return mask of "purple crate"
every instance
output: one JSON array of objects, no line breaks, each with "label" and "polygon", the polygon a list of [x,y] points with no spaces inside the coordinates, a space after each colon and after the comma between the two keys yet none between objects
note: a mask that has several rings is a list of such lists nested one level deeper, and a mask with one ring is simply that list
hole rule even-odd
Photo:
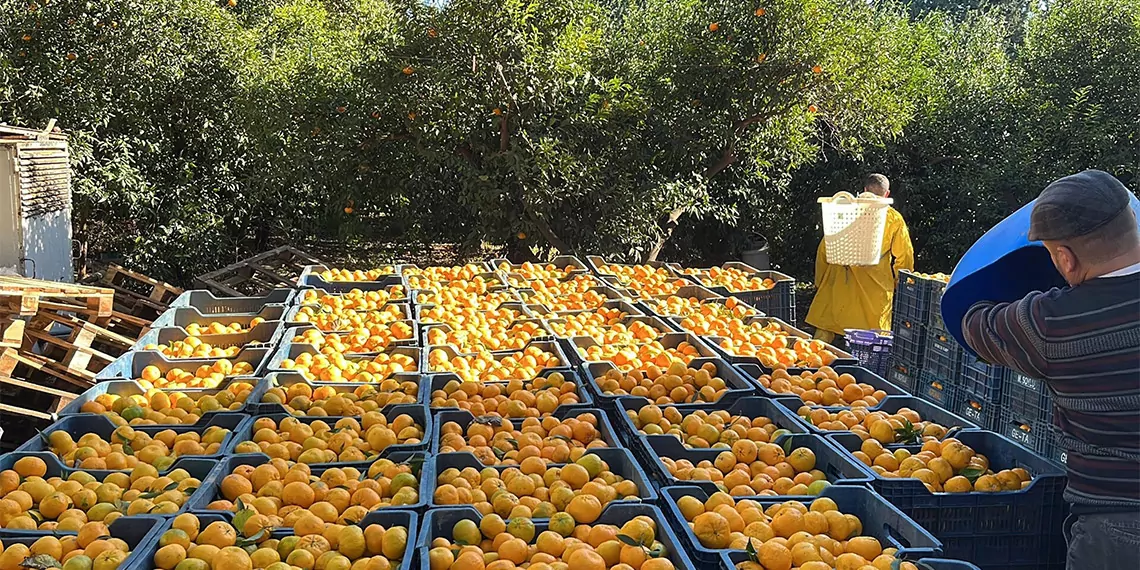
[{"label": "purple crate", "polygon": [[881,376],[885,376],[888,370],[893,342],[893,335],[891,331],[846,329],[846,340],[849,352],[859,361],[862,366],[871,370]]}]

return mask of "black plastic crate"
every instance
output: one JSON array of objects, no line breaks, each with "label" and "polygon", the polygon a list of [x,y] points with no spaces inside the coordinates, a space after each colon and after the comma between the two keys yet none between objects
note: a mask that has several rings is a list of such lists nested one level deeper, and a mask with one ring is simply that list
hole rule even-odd
[{"label": "black plastic crate", "polygon": [[1055,434],[1053,428],[1050,424],[1018,417],[1014,415],[1007,409],[1002,409],[1000,419],[994,431],[1029,448],[1045,457],[1052,457],[1055,444]]},{"label": "black plastic crate", "polygon": [[934,281],[931,287],[930,302],[930,316],[927,322],[931,330],[946,332],[946,327],[941,312],[941,300],[947,284],[939,281]]},{"label": "black plastic crate", "polygon": [[778,279],[773,288],[768,290],[739,292],[734,293],[730,292],[728,296],[734,296],[768,316],[775,317],[790,323],[796,323],[796,312],[795,289],[796,281],[790,277],[774,272],[764,271],[763,274],[771,274],[769,278]]},{"label": "black plastic crate", "polygon": [[1026,419],[1048,423],[1052,421],[1053,409],[1051,395],[1048,387],[1044,381],[1028,377],[1016,371],[1007,369],[1006,379],[1003,384],[1001,397],[1002,407],[1009,410],[1014,416]]},{"label": "black plastic crate", "polygon": [[[873,473],[872,489],[909,516],[943,543],[943,557],[975,561],[987,570],[1060,570],[1064,568],[1065,544],[1061,529],[1069,506],[1062,496],[1067,482],[1063,469],[1039,454],[997,433],[978,430],[964,430],[955,435],[961,442],[987,456],[994,471],[1016,467],[1027,468],[1033,478],[1029,485],[1017,491],[952,493],[928,491],[923,482],[913,478],[886,478]],[[828,438],[847,451],[858,450],[863,441],[854,434],[835,434]]]},{"label": "black plastic crate", "polygon": [[959,385],[960,389],[979,398],[994,402],[1001,402],[1002,385],[1007,373],[1007,369],[1001,366],[988,363],[979,359],[969,352],[961,349],[960,381]]},{"label": "black plastic crate", "polygon": [[935,377],[943,380],[954,381],[958,378],[962,362],[962,349],[955,339],[948,334],[928,330],[923,367],[923,372],[930,373]]},{"label": "black plastic crate", "polygon": [[898,282],[896,287],[893,305],[893,313],[902,318],[925,324],[929,321],[932,285],[935,281],[921,277],[911,272],[904,270],[899,272]]},{"label": "black plastic crate", "polygon": [[959,388],[956,392],[951,409],[958,414],[974,422],[983,429],[996,429],[1002,407],[999,401],[993,401],[982,398],[964,391]]},{"label": "black plastic crate", "polygon": [[949,410],[953,410],[953,403],[956,399],[957,392],[954,385],[949,381],[933,375],[927,371],[923,371],[920,375],[917,389],[915,395]]},{"label": "black plastic crate", "polygon": [[888,370],[886,377],[888,381],[905,390],[913,396],[918,388],[919,377],[920,371],[917,366],[913,367],[901,364],[894,364]]},{"label": "black plastic crate", "polygon": [[1059,429],[1052,425],[1049,425],[1049,433],[1048,437],[1052,445],[1051,452],[1047,457],[1055,463],[1063,467],[1067,464],[1067,454],[1068,450],[1061,445],[1059,438]]},{"label": "black plastic crate", "polygon": [[927,339],[927,329],[925,325],[910,319],[901,318],[897,315],[892,318],[892,331],[893,337],[891,353],[891,361],[893,365],[905,365],[915,370],[924,364]]}]

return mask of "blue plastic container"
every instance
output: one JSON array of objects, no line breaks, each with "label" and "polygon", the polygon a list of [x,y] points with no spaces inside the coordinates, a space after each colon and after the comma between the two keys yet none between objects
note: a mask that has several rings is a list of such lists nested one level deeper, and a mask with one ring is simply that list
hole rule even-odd
[{"label": "blue plastic container", "polygon": [[[544,268],[551,265],[560,270],[566,271],[570,277],[578,275],[586,275],[590,274],[590,268],[582,261],[578,257],[571,255],[559,255],[549,262],[544,262],[534,263],[534,265]],[[509,259],[503,258],[497,258],[490,261],[490,268],[495,271],[506,273],[514,273],[522,269],[522,263],[512,263]]]},{"label": "blue plastic container", "polygon": [[[115,472],[108,470],[89,470],[64,466],[60,458],[51,452],[42,451],[28,453],[16,452],[0,455],[0,471],[11,469],[19,459],[29,456],[36,456],[43,460],[47,467],[44,478],[59,477],[66,479],[76,472],[87,472],[101,482],[110,474]],[[195,457],[178,457],[165,473],[179,469],[184,469],[190,476],[204,483],[218,464],[218,460]],[[178,512],[186,512],[190,507],[191,502],[196,494],[202,491],[200,489],[192,492]],[[41,531],[11,531],[25,533],[35,533]],[[159,519],[164,516],[156,515]]]},{"label": "blue plastic container", "polygon": [[342,295],[357,289],[364,292],[383,291],[389,290],[394,296],[397,287],[402,287],[405,295],[407,295],[409,288],[404,277],[393,275],[388,276],[379,281],[357,282],[326,282],[316,274],[310,274],[305,278],[309,283],[299,284],[297,300],[301,298],[301,294],[307,290],[316,290],[328,295]]},{"label": "blue plastic container", "polygon": [[[863,524],[863,535],[877,538],[882,546],[898,548],[901,555],[920,557],[940,554],[942,545],[937,539],[898,509],[867,488],[858,486],[833,486],[825,489],[819,496],[832,499],[841,513],[857,515]],[[703,504],[712,493],[698,486],[685,485],[662,488],[663,508],[668,514],[680,539],[697,563],[703,565],[718,565],[722,563],[722,554],[740,553],[745,554],[744,550],[710,549],[703,546],[689,527],[678,506],[678,500],[684,496],[696,496]],[[752,496],[734,498],[738,501],[744,499],[756,500],[764,508],[790,500],[785,497]],[[809,497],[804,503],[809,504],[814,497]]]},{"label": "blue plastic container", "polygon": [[[675,325],[655,316],[627,316],[617,322],[622,325],[628,330],[630,326],[636,323],[646,324],[660,332],[659,336],[649,340],[660,340],[664,334],[678,332]],[[554,316],[543,319],[546,327],[551,331],[555,331],[555,326],[565,324],[565,315]],[[582,337],[564,336],[559,336],[559,338],[568,338],[573,339]],[[605,325],[599,328],[608,328],[614,325]],[[556,332],[550,332],[551,335],[558,336]],[[582,311],[580,312],[591,313],[596,311]]]},{"label": "blue plastic container", "polygon": [[[150,329],[158,329],[176,327],[183,328],[192,323],[204,325],[217,321],[227,325],[238,322],[244,328],[248,328],[253,318],[259,317],[268,322],[280,322],[286,310],[286,305],[282,304],[264,305],[249,313],[206,313],[194,307],[171,307],[150,324]],[[243,306],[233,308],[251,308]]]},{"label": "blue plastic container", "polygon": [[[243,465],[258,466],[269,462],[270,458],[264,454],[227,455],[220,461],[189,504],[189,510],[195,512],[226,512],[207,509],[207,505],[220,498],[220,483],[228,475],[232,474],[235,468]],[[425,452],[404,452],[387,453],[384,458],[396,463],[409,463],[412,467],[412,473],[416,475],[418,480],[418,500],[416,504],[381,508],[385,509],[418,510],[426,504],[427,496],[433,487],[428,482],[432,480],[431,471],[431,460]],[[333,466],[311,467],[311,474],[319,478],[327,469],[353,467],[365,474],[374,461],[341,464]]]},{"label": "blue plastic container", "polygon": [[[213,334],[200,334],[197,338],[203,342],[217,348],[235,347],[243,348],[274,347],[283,333],[283,321],[276,320],[262,322],[245,332]],[[173,326],[172,327],[152,328],[140,337],[133,346],[132,350],[143,351],[147,345],[169,345],[173,342],[186,340],[190,335],[182,326]]]},{"label": "blue plastic container", "polygon": [[1055,433],[1052,425],[1041,421],[1024,418],[1014,415],[1009,409],[1002,409],[998,419],[995,423],[994,430],[1004,436],[1025,446],[1046,457],[1052,457],[1055,451]]},{"label": "blue plastic container", "polygon": [[337,290],[348,287],[345,291],[355,288],[365,292],[382,290],[394,284],[406,285],[405,281],[400,277],[398,264],[392,266],[393,273],[381,275],[377,280],[363,281],[327,281],[319,274],[331,268],[323,265],[309,265],[304,267],[297,279],[298,288],[318,288],[330,291]]},{"label": "blue plastic container", "polygon": [[[1027,239],[1034,200],[1021,208],[992,228],[967,251],[958,264],[943,295],[941,308],[947,331],[963,345],[962,320],[971,306],[980,301],[1007,302],[1017,300],[1034,291],[1044,291],[1054,287],[1064,287],[1066,283],[1054,267],[1048,252],[1041,243]],[[1129,195],[1130,207],[1140,218],[1140,202],[1135,195]]]},{"label": "blue plastic container", "polygon": [[1014,417],[1046,423],[1051,423],[1053,414],[1053,408],[1051,392],[1047,384],[1043,380],[1031,378],[1007,368],[1005,381],[1002,387],[1001,402],[1002,408],[1010,411]]},{"label": "blue plastic container", "polygon": [[[597,421],[597,438],[606,443],[606,447],[617,448],[622,447],[621,441],[603,410],[593,408],[560,406],[550,416],[560,419],[573,418],[583,414],[593,416]],[[434,413],[432,431],[429,448],[433,455],[440,453],[440,440],[443,426],[449,422],[456,422],[465,432],[467,428],[474,420],[474,416],[468,411],[459,409],[449,409]],[[520,429],[522,421],[512,420],[515,429]]]},{"label": "blue plastic container", "polygon": [[[392,444],[379,453],[382,458],[391,452],[412,451],[426,451],[429,445],[428,438],[434,429],[431,416],[423,405],[418,404],[388,406],[383,412],[384,417],[390,421],[403,414],[409,415],[424,431],[424,438],[421,442],[412,444]],[[235,450],[236,446],[242,442],[251,441],[254,435],[253,426],[256,420],[260,418],[269,418],[280,424],[281,420],[292,417],[302,423],[311,425],[319,420],[333,427],[341,417],[332,417],[310,416],[299,417],[284,413],[253,416],[251,421],[245,423],[234,432],[224,452],[225,455],[238,455]],[[312,467],[331,467],[344,464],[340,462],[329,463],[311,464]],[[358,422],[361,418],[355,417]]]},{"label": "blue plastic container", "polygon": [[724,297],[733,296],[769,316],[775,317],[789,323],[796,322],[795,279],[785,274],[770,270],[758,270],[743,262],[727,262],[720,267],[737,269],[750,274],[754,277],[762,279],[770,279],[775,282],[773,288],[765,290],[741,291],[731,291],[726,286],[706,285],[700,280],[707,276],[703,268],[701,275],[682,274],[683,277],[699,285],[703,286]]},{"label": "blue plastic container", "polygon": [[[922,558],[916,561],[921,565],[918,566],[920,570],[980,570],[978,566],[964,561],[935,558]],[[722,555],[722,570],[736,570],[738,564],[749,560],[747,552],[743,551],[725,551]],[[906,560],[915,561],[914,557],[906,557]]]},{"label": "blue plastic container", "polygon": [[[750,420],[761,417],[769,418],[779,429],[784,429],[793,434],[808,433],[803,423],[786,409],[771,399],[758,396],[748,396],[726,403],[720,402],[709,404],[693,404],[682,406],[661,406],[661,408],[676,407],[685,416],[698,411],[711,412],[721,410],[727,411],[733,416],[742,416]],[[651,403],[647,398],[629,396],[617,400],[618,412],[616,419],[619,430],[631,451],[647,466],[656,464],[657,458],[650,455],[650,441],[660,438],[677,439],[673,436],[665,434],[648,435],[640,432],[628,415],[629,412],[636,412]]]},{"label": "blue plastic container", "polygon": [[[549,340],[555,336],[549,329],[545,320],[536,318],[520,318],[512,321],[507,327],[508,331],[519,325],[534,323],[538,328],[534,335],[526,340]],[[437,330],[447,334],[455,331],[456,327],[450,324],[444,323],[428,323],[420,327],[419,337],[419,342],[420,346],[427,346],[431,344],[429,341],[429,335],[433,330]],[[489,350],[483,343],[457,347],[459,350]]]},{"label": "blue plastic container", "polygon": [[983,429],[995,430],[998,423],[998,417],[1001,411],[1001,402],[992,401],[973,395],[961,389],[955,389],[953,396],[952,409],[961,416],[969,419]]},{"label": "blue plastic container", "polygon": [[[253,422],[251,418],[244,414],[231,412],[217,414],[204,424],[192,426],[154,426],[140,425],[130,426],[136,431],[141,431],[152,436],[162,431],[171,430],[178,434],[190,432],[204,433],[207,428],[216,426],[230,430],[221,443],[219,449],[216,453],[205,455],[181,456],[211,459],[218,459],[232,442],[235,433],[240,431],[245,424]],[[49,436],[53,432],[59,430],[68,432],[76,441],[84,434],[93,433],[98,435],[105,441],[109,441],[117,426],[106,417],[92,414],[81,414],[61,418],[42,432],[44,436]],[[46,451],[50,453],[49,447],[42,437],[33,437],[14,451],[21,453]],[[87,470],[98,478],[116,470]]]},{"label": "blue plastic container", "polygon": [[[978,428],[977,424],[934,403],[913,396],[887,396],[879,405],[868,409],[893,414],[904,408],[908,408],[918,413],[922,421],[930,421],[948,428],[958,427],[963,429]],[[804,404],[802,400],[793,396],[786,396],[776,399],[779,405],[787,409],[789,413],[795,416]],[[810,433],[825,435],[844,433],[853,433],[848,430],[839,431],[825,430],[818,428],[799,416],[800,421],[806,424]],[[843,407],[822,407],[830,411],[836,411],[850,409]]]},{"label": "blue plastic container", "polygon": [[[141,568],[139,561],[145,558],[147,550],[155,551],[149,547],[157,545],[165,519],[163,517],[140,515],[141,516],[119,517],[108,526],[109,535],[113,538],[118,538],[124,541],[130,549],[130,555],[118,566],[123,569]],[[52,531],[16,531],[0,529],[0,541],[6,547],[15,544],[23,544],[30,547],[35,541],[44,536],[59,536],[76,533]],[[151,567],[148,559],[147,568]]]},{"label": "blue plastic container", "polygon": [[916,366],[894,363],[889,369],[886,376],[887,380],[899,387],[909,394],[913,395],[918,388],[919,374],[919,368]]},{"label": "blue plastic container", "polygon": [[[838,365],[833,368],[838,375],[849,374],[853,376],[857,383],[866,384],[883,391],[889,396],[896,396],[909,395],[906,391],[888,381],[881,376],[865,368],[857,366]],[[757,364],[739,364],[735,367],[753,381],[762,395],[775,398],[787,396],[795,394],[784,394],[775,392],[763,387],[758,380],[761,376],[772,373]],[[810,369],[793,368],[786,371],[792,376],[797,376]]]},{"label": "blue plastic container", "polygon": [[[563,350],[562,346],[554,340],[532,340],[526,344],[524,348],[499,351],[492,351],[493,356],[497,362],[509,356],[520,354],[526,349],[533,347],[553,355],[558,361],[557,365],[545,367],[539,371],[539,375],[543,375],[548,371],[563,371],[571,369],[573,365]],[[426,374],[440,374],[446,372],[442,370],[433,370],[429,363],[429,355],[434,351],[439,350],[446,354],[448,362],[458,356],[469,356],[474,353],[464,353],[453,345],[440,345],[438,346],[428,346],[422,350],[422,361],[419,368]]]},{"label": "blue plastic container", "polygon": [[[682,343],[688,343],[696,349],[699,358],[719,358],[719,353],[710,347],[705,339],[687,332],[670,332],[657,339],[658,344],[667,349],[679,347]],[[586,361],[585,350],[594,346],[601,346],[592,337],[575,337],[568,340],[572,346],[572,351],[582,363],[588,365],[595,362],[609,362],[607,361]]]},{"label": "blue plastic container", "polygon": [[[316,383],[308,381],[300,372],[272,372],[259,381],[249,396],[243,409],[245,413],[254,415],[277,414],[285,414],[289,413],[283,404],[271,403],[261,402],[268,391],[275,387],[287,387],[296,384],[307,384],[311,389],[324,388],[332,388],[338,393],[351,393],[363,386],[370,386],[374,387],[378,385],[355,382],[331,383]],[[428,385],[425,377],[416,372],[394,374],[391,378],[401,383],[410,382],[417,384],[416,404],[425,404],[428,391]],[[404,404],[391,404],[381,409],[381,412],[395,405],[410,405],[411,402]]]},{"label": "blue plastic container", "polygon": [[921,368],[925,361],[925,356],[928,328],[924,325],[912,320],[905,319],[895,315],[892,319],[892,332],[894,336],[891,351],[892,360],[894,365],[903,365],[915,369]]},{"label": "blue plastic container", "polygon": [[940,380],[958,382],[962,364],[962,349],[955,340],[946,333],[928,330],[922,372],[927,373]]},{"label": "blue plastic container", "polygon": [[927,371],[923,371],[920,375],[918,386],[915,395],[944,408],[953,409],[957,400],[957,387],[953,382],[943,379]]},{"label": "blue plastic container", "polygon": [[[311,344],[295,343],[288,341],[283,341],[278,348],[267,360],[265,371],[270,372],[279,372],[291,370],[282,367],[281,363],[286,359],[296,359],[300,354],[307,353],[315,355],[320,354],[319,350]],[[390,355],[401,354],[410,357],[419,368],[422,358],[422,349],[412,346],[391,346],[385,351],[355,355],[346,359],[350,361],[359,362],[371,361],[374,357],[382,352]],[[326,384],[324,381],[319,383]],[[416,372],[412,370],[407,372]]]},{"label": "blue plastic container", "polygon": [[[758,385],[750,381],[738,370],[722,359],[700,357],[692,360],[687,366],[700,369],[706,363],[712,363],[717,369],[715,376],[722,378],[725,382],[727,391],[716,401],[725,405],[743,397],[758,395]],[[587,362],[583,364],[585,382],[591,391],[599,408],[617,411],[616,400],[624,395],[603,393],[597,383],[597,379],[603,376],[609,371],[618,368],[610,362]],[[683,412],[691,406],[699,406],[707,403],[702,402],[690,404],[676,404]]]},{"label": "blue plastic container", "polygon": [[[763,365],[758,357],[733,354],[720,346],[724,337],[714,336],[700,337],[719,355],[735,365],[752,364],[760,367],[771,373],[771,369]],[[745,324],[757,324],[766,325],[776,323],[788,337],[806,340],[811,340],[812,336],[778,318],[765,316],[759,316],[746,319]],[[828,349],[837,357],[830,365],[831,367],[846,366],[859,366],[859,361],[855,356],[848,352],[839,349],[831,345],[827,345]]]},{"label": "blue plastic container", "polygon": [[[653,505],[621,502],[612,502],[603,509],[601,515],[592,525],[606,524],[620,527],[637,516],[647,516],[656,522],[655,539],[664,545],[667,557],[677,570],[695,570],[695,566],[687,554],[683,545],[670,526],[666,517],[660,509]],[[430,567],[429,554],[432,541],[436,538],[444,537],[451,541],[452,529],[458,521],[469,519],[478,522],[482,520],[482,514],[472,506],[454,506],[430,509],[423,517],[423,525],[415,548],[419,553],[419,568],[426,570]],[[536,536],[549,529],[547,519],[535,519],[534,523]],[[410,567],[404,566],[404,570]]]},{"label": "blue plastic container", "polygon": [[[75,399],[57,413],[60,417],[83,414],[81,407],[86,403],[94,400],[99,396],[105,394],[117,395],[121,397],[137,395],[146,395],[148,391],[132,380],[117,380],[97,383]],[[199,398],[206,395],[216,395],[227,388],[213,389],[189,389],[162,390],[166,392],[178,391],[192,398]],[[219,410],[204,413],[198,421],[191,427],[201,427],[207,425],[212,417],[218,414],[229,413],[236,413],[241,411]],[[231,380],[226,385],[236,381],[250,383],[254,387],[246,401],[247,405],[253,398],[261,379],[254,377],[236,377]],[[157,424],[171,427],[184,424]]]},{"label": "blue plastic container", "polygon": [[[816,459],[815,469],[822,471],[831,484],[864,485],[869,483],[870,479],[863,468],[854,457],[840,451],[830,442],[822,436],[811,434],[789,434],[777,439],[776,443],[788,450],[792,450],[803,447],[812,451]],[[695,465],[704,460],[712,462],[725,449],[699,449],[685,448],[681,442],[675,438],[666,436],[648,439],[648,456],[652,458],[651,462],[647,467],[662,487],[677,485],[695,485],[712,492],[717,490],[732,491],[712,482],[704,481],[680,480],[670,474],[662,458],[667,458],[675,460],[687,459]],[[811,500],[811,495],[783,495],[781,499]]]},{"label": "blue plastic container", "polygon": [[[415,561],[415,547],[419,525],[419,517],[414,511],[399,509],[383,509],[369,512],[357,525],[363,529],[373,524],[378,524],[386,528],[397,526],[406,527],[408,535],[408,545],[402,558],[399,562],[399,568],[403,570],[412,569]],[[121,570],[151,570],[155,569],[154,557],[159,548],[158,538],[173,526],[173,518],[157,526],[151,540],[137,551],[138,556],[131,556],[131,565],[120,565]],[[206,511],[193,513],[199,518],[201,530],[213,522],[232,522],[234,513],[226,511]],[[269,538],[280,539],[294,534],[290,528],[273,528]]]},{"label": "blue plastic container", "polygon": [[[394,306],[399,307],[401,318],[398,320],[407,320],[415,318],[416,314],[414,309],[408,300],[401,300],[397,301],[391,301],[383,304],[380,309],[371,310],[363,309],[344,310],[354,314],[367,316],[370,313],[382,312]],[[313,304],[307,305],[291,305],[286,311],[282,319],[286,324],[286,326],[302,326],[312,324],[308,321],[299,320],[298,315],[303,308],[310,308],[317,312],[323,312],[328,310],[322,307],[324,306]],[[337,331],[323,331],[326,332],[339,332]]]},{"label": "blue plastic container", "polygon": [[975,357],[972,353],[963,351],[962,362],[960,370],[960,390],[977,397],[992,402],[1000,402],[1003,382],[1007,375],[1007,369],[1001,366],[990,364]]},{"label": "blue plastic container", "polygon": [[281,288],[272,290],[264,296],[246,297],[217,297],[209,290],[197,290],[185,291],[168,306],[173,309],[187,307],[195,308],[202,315],[217,316],[221,315],[234,316],[244,314],[252,314],[256,316],[264,307],[279,306],[287,306],[292,303],[296,292],[291,288]]},{"label": "blue plastic container", "polygon": [[[600,448],[591,450],[586,454],[595,454],[607,464],[611,472],[634,482],[638,489],[638,498],[619,499],[609,504],[620,504],[631,501],[649,503],[655,503],[659,497],[656,488],[644,471],[628,450],[617,448]],[[439,474],[449,468],[463,469],[469,467],[479,470],[487,468],[501,472],[505,470],[519,467],[506,465],[485,467],[472,453],[446,453],[434,456],[430,486],[429,510],[451,506],[437,503],[434,496]],[[560,466],[565,464],[549,464],[548,468]],[[535,522],[548,519],[535,518]]]},{"label": "blue plastic container", "polygon": [[937,281],[922,277],[911,271],[901,270],[898,276],[898,280],[895,291],[892,313],[900,318],[919,323],[926,324],[929,320],[933,287]]},{"label": "blue plastic container", "polygon": [[[601,308],[610,309],[616,309],[630,317],[641,316],[654,316],[646,311],[637,304],[631,302],[625,299],[609,299],[596,308],[587,310],[557,311],[547,315],[541,315],[545,318],[557,318],[569,315],[590,312],[595,312]],[[676,327],[671,327],[672,330],[681,330]]]},{"label": "blue plastic container", "polygon": [[[1018,491],[953,493],[932,493],[916,478],[883,478],[868,467],[862,466],[872,477],[871,488],[911,517],[944,543],[943,555],[978,562],[987,568],[1046,568],[1060,561],[1063,568],[1065,541],[1060,531],[1069,507],[1063,497],[1067,479],[1063,470],[1051,461],[1003,436],[989,431],[967,430],[955,434],[957,439],[987,457],[994,471],[1022,466],[1034,477],[1028,486]],[[852,451],[860,448],[862,440],[856,435],[839,434],[827,436],[842,449]],[[918,446],[911,446],[912,452],[918,452]]]},{"label": "blue plastic container", "polygon": [[[144,368],[153,365],[164,375],[172,369],[179,369],[192,372],[200,366],[211,366],[220,359],[169,359],[159,353],[150,351],[136,352],[132,351],[124,354],[101,370],[96,376],[96,381],[111,380],[135,380],[140,378]],[[228,360],[235,364],[242,362],[248,363],[252,369],[247,375],[252,376],[259,375],[272,349],[262,347],[243,350],[237,357]],[[219,388],[225,387],[226,383],[222,383]]]},{"label": "blue plastic container", "polygon": [[[587,389],[579,375],[574,370],[560,369],[544,369],[538,373],[538,378],[547,378],[553,373],[563,374],[565,381],[574,382],[577,386],[575,392],[579,401],[575,404],[561,404],[556,408],[554,414],[565,408],[578,409],[590,407],[594,402],[591,392]],[[436,413],[447,410],[459,410],[462,408],[452,407],[432,406],[432,394],[443,389],[450,382],[463,382],[458,376],[452,373],[440,373],[422,376],[425,387],[424,399],[431,413]],[[484,383],[499,385],[504,392],[509,382],[497,382],[495,383]],[[530,380],[524,383],[524,390],[529,390]]]}]

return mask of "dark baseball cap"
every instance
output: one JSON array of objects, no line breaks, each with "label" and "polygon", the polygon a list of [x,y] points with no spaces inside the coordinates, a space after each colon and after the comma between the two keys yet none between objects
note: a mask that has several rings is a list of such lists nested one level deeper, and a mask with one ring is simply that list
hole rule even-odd
[{"label": "dark baseball cap", "polygon": [[1049,184],[1037,199],[1031,214],[1028,238],[1033,241],[1050,240],[1062,240],[1086,235],[1109,223],[1129,207],[1129,191],[1121,182],[1109,173],[1098,170],[1088,170],[1061,178]]}]

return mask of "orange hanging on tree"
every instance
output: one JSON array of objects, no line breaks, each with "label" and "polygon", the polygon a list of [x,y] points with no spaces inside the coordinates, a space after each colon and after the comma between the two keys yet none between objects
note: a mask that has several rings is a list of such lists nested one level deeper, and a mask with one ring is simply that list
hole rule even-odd
[{"label": "orange hanging on tree", "polygon": [[708,29],[711,32],[717,32],[719,29],[719,23],[715,22],[709,24]]},{"label": "orange hanging on tree", "polygon": [[764,8],[760,7],[755,10],[755,15],[759,17],[761,17],[765,15],[766,14],[766,10]]}]

